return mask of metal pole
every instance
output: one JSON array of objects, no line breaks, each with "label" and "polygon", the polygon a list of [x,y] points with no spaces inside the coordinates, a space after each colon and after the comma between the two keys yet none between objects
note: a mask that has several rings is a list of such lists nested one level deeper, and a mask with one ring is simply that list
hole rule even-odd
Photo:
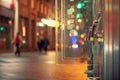
[{"label": "metal pole", "polygon": [[62,59],[64,59],[65,53],[65,0],[61,0],[61,21],[62,25],[61,34],[61,41],[63,45],[62,48],[62,53],[60,54],[62,54],[61,58],[62,56]]},{"label": "metal pole", "polygon": [[[58,26],[55,27],[55,31],[56,37],[55,35],[56,39],[56,61],[58,64],[58,56],[59,58],[58,53]],[[55,0],[55,12],[56,22],[58,22],[58,0]]]},{"label": "metal pole", "polygon": [[64,55],[63,51],[64,53],[63,49],[64,51],[63,47],[64,43],[63,45],[63,35],[64,27],[63,29],[64,25],[63,18],[64,18],[63,11],[63,0],[61,0],[61,24],[62,22],[61,29],[61,44],[62,42],[61,51],[61,59],[63,59],[63,53]]},{"label": "metal pole", "polygon": [[[18,0],[15,0],[15,9],[14,22],[14,37],[15,37],[18,31],[18,22],[19,18],[18,13]],[[15,52],[15,48],[14,46],[14,50]]]},{"label": "metal pole", "polygon": [[65,25],[66,27],[65,18],[65,2],[67,1],[64,0],[63,3],[63,14],[64,20],[63,18],[64,25],[63,38],[63,45],[64,43],[63,51],[64,55],[63,53],[63,57],[65,57],[65,47],[66,43],[65,45],[66,38],[65,33],[66,32]]}]

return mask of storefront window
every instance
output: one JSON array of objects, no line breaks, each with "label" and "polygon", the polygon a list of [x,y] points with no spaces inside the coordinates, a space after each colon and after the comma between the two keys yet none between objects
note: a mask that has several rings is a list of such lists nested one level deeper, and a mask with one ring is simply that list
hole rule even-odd
[{"label": "storefront window", "polygon": [[22,48],[26,48],[27,46],[27,28],[26,30],[27,26],[27,19],[22,17],[20,19],[21,23],[20,21],[21,25],[20,29],[21,27],[21,30],[22,40],[23,38],[22,43]]},{"label": "storefront window", "polygon": [[[2,16],[0,16],[0,50],[2,50],[11,49],[12,47],[11,40],[12,42],[12,31],[11,33],[12,27],[12,21],[10,18]],[[9,24],[9,21],[11,20],[11,24]]]}]

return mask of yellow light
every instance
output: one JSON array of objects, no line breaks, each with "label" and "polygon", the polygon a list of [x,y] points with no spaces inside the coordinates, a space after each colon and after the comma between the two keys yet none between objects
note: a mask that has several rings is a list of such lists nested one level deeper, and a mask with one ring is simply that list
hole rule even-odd
[{"label": "yellow light", "polygon": [[40,22],[39,23],[38,21],[37,26],[41,27],[44,27],[44,23]]},{"label": "yellow light", "polygon": [[24,25],[22,28],[22,35],[25,36],[26,36],[26,27]]},{"label": "yellow light", "polygon": [[98,42],[102,41],[101,40],[101,38],[98,38]]},{"label": "yellow light", "polygon": [[57,42],[56,44],[57,48],[59,45]]},{"label": "yellow light", "polygon": [[82,19],[78,19],[78,22],[81,23],[82,21]]},{"label": "yellow light", "polygon": [[78,48],[78,45],[77,44],[73,44],[72,47],[73,48]]},{"label": "yellow light", "polygon": [[48,26],[52,26],[51,27],[56,25],[56,21],[54,20],[48,20],[47,23]]},{"label": "yellow light", "polygon": [[38,33],[37,31],[36,36],[39,36],[39,32]]},{"label": "yellow light", "polygon": [[56,22],[55,26],[58,27],[59,26],[59,22]]},{"label": "yellow light", "polygon": [[83,38],[86,36],[83,34],[81,34],[80,37]]},{"label": "yellow light", "polygon": [[43,18],[41,19],[42,23],[47,24],[48,21],[46,21],[48,20]]},{"label": "yellow light", "polygon": [[90,37],[90,41],[94,41],[94,38],[92,37]]},{"label": "yellow light", "polygon": [[22,43],[25,44],[26,44],[26,40],[23,40]]},{"label": "yellow light", "polygon": [[77,24],[76,29],[77,30],[79,30],[79,26]]},{"label": "yellow light", "polygon": [[102,38],[98,38],[98,42],[104,42],[104,39]]},{"label": "yellow light", "polygon": [[43,18],[41,19],[42,23],[43,23],[51,27],[58,25],[59,24],[55,22],[57,21],[50,19],[45,19]]},{"label": "yellow light", "polygon": [[55,22],[55,24],[50,27],[52,27],[57,28],[55,27],[59,27],[60,23],[59,22]]},{"label": "yellow light", "polygon": [[63,47],[63,43],[61,43],[61,47]]},{"label": "yellow light", "polygon": [[104,42],[104,40],[105,39],[101,38],[101,42]]}]

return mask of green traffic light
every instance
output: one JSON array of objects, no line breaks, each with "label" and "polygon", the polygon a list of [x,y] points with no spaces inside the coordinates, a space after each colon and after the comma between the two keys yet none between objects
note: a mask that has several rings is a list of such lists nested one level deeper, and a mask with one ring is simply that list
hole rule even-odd
[{"label": "green traffic light", "polygon": [[4,27],[0,26],[0,31],[4,31],[6,29]]},{"label": "green traffic light", "polygon": [[76,18],[80,18],[84,16],[83,15],[82,13],[78,13],[76,16]]},{"label": "green traffic light", "polygon": [[78,6],[76,7],[80,9],[85,7],[85,3],[84,2],[80,2],[76,5]]}]

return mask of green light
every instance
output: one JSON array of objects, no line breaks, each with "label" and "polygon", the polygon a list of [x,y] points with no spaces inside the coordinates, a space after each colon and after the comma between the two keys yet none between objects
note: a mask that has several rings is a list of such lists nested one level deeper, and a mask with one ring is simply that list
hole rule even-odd
[{"label": "green light", "polygon": [[76,5],[78,6],[76,7],[80,9],[85,7],[85,3],[84,2],[80,2]]},{"label": "green light", "polygon": [[80,18],[83,17],[83,14],[79,13],[76,15],[76,18]]},{"label": "green light", "polygon": [[1,26],[0,27],[0,31],[6,30],[5,29],[5,28]]}]

